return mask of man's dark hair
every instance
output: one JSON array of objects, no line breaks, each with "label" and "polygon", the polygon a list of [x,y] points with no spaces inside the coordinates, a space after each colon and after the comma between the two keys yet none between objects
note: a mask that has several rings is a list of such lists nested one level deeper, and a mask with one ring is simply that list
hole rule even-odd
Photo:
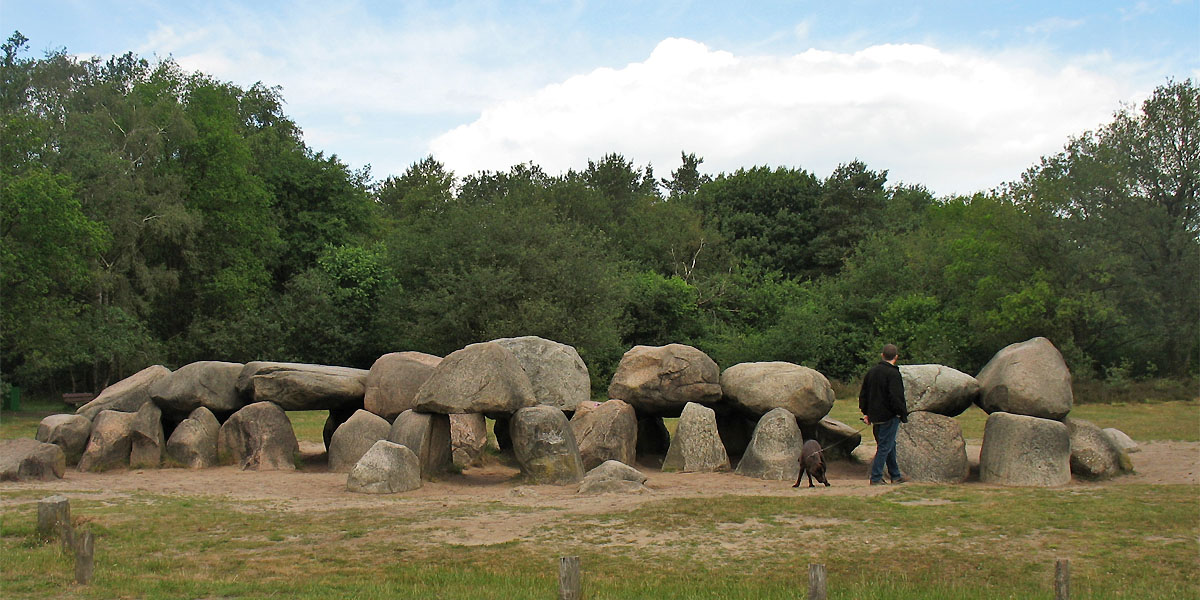
[{"label": "man's dark hair", "polygon": [[888,361],[895,359],[898,355],[898,349],[896,345],[888,343],[890,344],[885,344],[882,348],[881,353],[884,359]]}]

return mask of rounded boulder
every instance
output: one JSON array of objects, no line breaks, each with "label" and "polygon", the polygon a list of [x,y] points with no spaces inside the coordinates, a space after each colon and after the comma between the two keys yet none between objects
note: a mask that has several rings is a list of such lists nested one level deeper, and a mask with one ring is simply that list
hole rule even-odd
[{"label": "rounded boulder", "polygon": [[743,456],[735,472],[746,477],[770,480],[795,480],[799,475],[799,460],[804,440],[793,413],[783,408],[775,408],[764,415],[759,421]]},{"label": "rounded boulder", "polygon": [[378,358],[371,367],[365,380],[364,409],[391,422],[401,413],[413,407],[418,390],[427,381],[443,358],[424,353],[407,351],[386,354]]},{"label": "rounded boulder", "polygon": [[693,347],[680,344],[670,344],[665,346],[635,346],[625,353],[619,363],[608,390],[608,397],[622,400],[633,406],[640,416],[678,417],[687,403],[713,405],[721,400],[720,370],[715,362],[703,352]]},{"label": "rounded boulder", "polygon": [[35,437],[37,441],[55,444],[62,448],[67,465],[73,465],[77,464],[87,446],[92,424],[91,420],[79,414],[57,414],[45,417],[39,424]]},{"label": "rounded boulder", "polygon": [[449,414],[476,413],[490,415],[509,415],[522,408],[538,405],[530,379],[514,354],[499,344],[485,342],[470,345],[445,357],[418,391],[413,408],[419,412]]},{"label": "rounded boulder", "polygon": [[1057,420],[1063,420],[1072,408],[1073,400],[1070,372],[1058,349],[1046,338],[1039,337],[1003,348],[986,364],[976,377],[982,389],[978,404],[988,413],[1001,412]]},{"label": "rounded boulder", "polygon": [[527,482],[562,485],[576,483],[582,479],[584,471],[579,449],[571,427],[563,412],[551,406],[541,405],[519,409],[511,419],[510,430],[514,453]]},{"label": "rounded boulder", "polygon": [[967,479],[970,469],[966,452],[966,448],[960,425],[954,418],[931,412],[918,411],[910,413],[907,422],[900,425],[896,440],[896,458],[902,473],[912,481],[942,483],[961,483]]},{"label": "rounded boulder", "polygon": [[990,415],[986,422],[980,458],[980,478],[982,482],[1013,486],[1050,487],[1064,485],[1070,482],[1070,436],[1067,426],[1059,421],[996,411]]},{"label": "rounded boulder", "polygon": [[733,365],[720,375],[720,385],[727,401],[746,412],[756,415],[762,415],[776,408],[786,409],[803,423],[815,423],[828,414],[834,403],[834,393],[828,379],[820,373],[810,368],[785,362],[758,362]]},{"label": "rounded boulder", "polygon": [[972,376],[947,366],[932,364],[904,365],[899,367],[903,380],[906,404],[909,411],[924,411],[952,417],[961,414],[978,401],[980,394],[980,383]]}]

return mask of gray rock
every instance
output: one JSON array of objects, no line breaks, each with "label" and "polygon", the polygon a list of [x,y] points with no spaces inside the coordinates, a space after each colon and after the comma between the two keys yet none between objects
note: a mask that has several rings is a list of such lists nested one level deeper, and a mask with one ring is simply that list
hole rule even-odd
[{"label": "gray rock", "polygon": [[48,481],[62,478],[66,469],[65,454],[59,445],[26,438],[0,440],[0,481],[18,481],[35,480]]},{"label": "gray rock", "polygon": [[377,442],[388,438],[391,426],[386,419],[365,410],[358,410],[345,422],[338,427],[333,435],[327,452],[329,468],[331,472],[348,472]]},{"label": "gray rock", "polygon": [[513,353],[496,343],[486,342],[468,346],[445,357],[418,392],[413,409],[423,412],[447,414],[458,413],[476,413],[490,415],[510,415],[521,408],[538,405],[529,377]]},{"label": "gray rock", "polygon": [[221,463],[237,465],[244,470],[295,470],[295,461],[300,450],[290,421],[283,409],[271,402],[256,402],[248,405],[235,413],[220,427],[218,435],[218,458]]},{"label": "gray rock", "polygon": [[157,468],[161,466],[165,445],[164,432],[162,424],[162,411],[152,403],[146,403],[139,409],[131,426],[131,441],[130,468]]},{"label": "gray rock", "polygon": [[99,413],[94,421],[88,444],[78,464],[79,471],[102,471],[114,468],[128,466],[132,445],[132,427],[138,413],[129,413],[110,410],[104,410]]},{"label": "gray rock", "polygon": [[609,386],[608,397],[622,400],[633,406],[640,416],[678,417],[686,403],[717,404],[721,399],[720,371],[715,362],[700,350],[687,345],[671,344],[662,347],[636,346],[624,354]]},{"label": "gray rock", "polygon": [[1070,436],[1066,425],[1059,421],[995,411],[987,418],[980,458],[980,479],[985,483],[996,483],[1001,485],[1046,487],[1064,485],[1070,482]]},{"label": "gray rock", "polygon": [[389,441],[406,446],[417,456],[421,471],[421,477],[430,481],[439,474],[445,472],[452,463],[452,457],[450,441],[450,421],[448,415],[443,414],[418,412],[414,410],[408,410],[397,417],[386,437]]},{"label": "gray rock", "polygon": [[799,474],[799,460],[803,443],[803,438],[794,414],[788,409],[780,407],[767,412],[759,421],[752,438],[736,470],[737,474],[754,478],[770,480],[796,480]]},{"label": "gray rock", "polygon": [[419,462],[415,454],[405,446],[380,439],[354,464],[347,478],[347,489],[352,492],[374,494],[398,493],[422,487]]},{"label": "gray rock", "polygon": [[331,446],[332,437],[336,430],[352,416],[357,410],[352,407],[329,410],[327,418],[324,424],[322,434],[323,442],[327,452]]},{"label": "gray rock", "polygon": [[973,377],[947,366],[931,364],[903,365],[899,367],[903,379],[906,402],[909,411],[925,411],[952,417],[959,415],[980,399],[980,388],[978,381]]},{"label": "gray rock", "polygon": [[942,483],[961,483],[967,479],[970,469],[960,425],[954,418],[930,412],[919,411],[910,413],[907,423],[902,423],[897,434],[896,449],[897,462],[903,475],[912,481]]},{"label": "gray rock", "polygon": [[852,457],[855,449],[860,446],[862,437],[859,429],[826,416],[814,425],[801,425],[801,430],[806,439],[816,439],[823,449],[823,455],[826,461],[848,459]]},{"label": "gray rock", "polygon": [[1001,412],[1058,420],[1062,420],[1071,410],[1073,402],[1071,375],[1059,351],[1046,338],[1038,337],[1021,343],[1010,345],[999,352],[986,364],[977,377],[982,390],[978,405],[988,413]]},{"label": "gray rock", "polygon": [[585,470],[592,469],[609,460],[615,460],[631,466],[636,460],[636,448],[638,425],[637,417],[633,408],[628,404],[620,400],[613,399],[593,406],[590,402],[580,405],[570,421],[571,428],[577,442]]},{"label": "gray rock", "polygon": [[515,455],[527,482],[562,485],[580,482],[584,473],[583,466],[578,446],[570,425],[563,412],[551,406],[539,405],[518,410],[512,417],[510,431]]},{"label": "gray rock", "polygon": [[588,471],[578,489],[578,494],[629,493],[650,493],[649,489],[644,485],[647,480],[646,476],[634,468],[624,463],[613,460],[609,460]]},{"label": "gray rock", "polygon": [[57,414],[45,417],[40,423],[35,436],[36,441],[56,444],[63,449],[67,465],[73,465],[77,464],[87,446],[92,424],[91,420],[79,414]]},{"label": "gray rock", "polygon": [[239,397],[235,384],[244,365],[237,363],[214,361],[201,361],[186,365],[174,372],[161,377],[150,386],[149,393],[155,404],[165,412],[174,415],[187,415],[197,408],[203,406],[215,413],[226,413],[240,409],[244,404]]},{"label": "gray rock", "polygon": [[221,425],[211,411],[201,406],[190,413],[187,418],[178,425],[172,433],[166,444],[166,456],[169,463],[189,468],[206,468],[218,465],[217,452],[218,436]]},{"label": "gray rock", "polygon": [[460,469],[478,463],[487,443],[487,428],[485,416],[479,414],[450,414],[449,418],[450,426],[450,439],[452,463]]},{"label": "gray rock", "polygon": [[590,380],[587,367],[574,347],[534,336],[512,338],[503,338],[492,341],[513,353],[529,378],[538,403],[555,407],[566,412],[575,411],[580,403],[590,400]]},{"label": "gray rock", "polygon": [[277,405],[286,411],[329,410],[344,408],[362,409],[365,393],[365,382],[369,372],[365,370],[346,367],[290,363],[254,361],[246,364],[237,376],[236,385],[237,391],[249,403],[268,401]]},{"label": "gray rock", "polygon": [[730,462],[718,432],[714,411],[710,408],[690,402],[684,406],[676,428],[675,436],[671,439],[670,446],[662,466],[662,471],[702,472],[725,471],[730,470]]},{"label": "gray rock", "polygon": [[94,399],[76,410],[76,414],[86,417],[90,421],[94,421],[99,412],[106,410],[113,410],[121,412],[135,412],[144,404],[151,401],[149,390],[154,383],[171,373],[170,370],[160,365],[156,365],[146,368],[106,388]]},{"label": "gray rock", "polygon": [[1101,430],[1110,437],[1114,444],[1123,451],[1127,453],[1134,453],[1139,451],[1138,444],[1129,436],[1119,429],[1111,428],[1106,428]]},{"label": "gray rock", "polygon": [[802,423],[815,423],[828,414],[834,403],[834,394],[828,379],[820,373],[810,368],[785,362],[758,362],[737,364],[728,368],[721,374],[720,381],[721,388],[728,403],[753,415],[760,416],[776,408],[783,408],[789,411]]},{"label": "gray rock", "polygon": [[427,381],[442,358],[425,353],[408,351],[391,353],[379,357],[372,366],[365,380],[364,409],[380,416],[392,423],[401,412],[414,408],[416,395],[421,386]]},{"label": "gray rock", "polygon": [[1070,436],[1070,469],[1074,475],[1089,479],[1103,479],[1112,477],[1132,470],[1132,464],[1128,456],[1113,439],[1096,425],[1086,420],[1068,418],[1064,421],[1067,426]]}]

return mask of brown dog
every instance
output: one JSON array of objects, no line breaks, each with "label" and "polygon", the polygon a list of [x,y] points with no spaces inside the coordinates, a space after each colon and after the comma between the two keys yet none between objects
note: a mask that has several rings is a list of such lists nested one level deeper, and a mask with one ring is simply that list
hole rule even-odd
[{"label": "brown dog", "polygon": [[806,472],[809,478],[809,487],[814,487],[813,478],[827,486],[831,486],[826,477],[826,466],[820,445],[816,440],[808,440],[803,444],[801,456],[799,460],[800,470],[797,481],[792,487],[799,487]]}]

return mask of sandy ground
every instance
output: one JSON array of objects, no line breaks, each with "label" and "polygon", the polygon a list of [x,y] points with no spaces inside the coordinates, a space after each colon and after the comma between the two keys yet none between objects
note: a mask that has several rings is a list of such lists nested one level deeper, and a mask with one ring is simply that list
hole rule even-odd
[{"label": "sandy ground", "polygon": [[[89,498],[117,497],[140,493],[222,497],[245,501],[267,501],[281,509],[298,511],[377,507],[382,504],[413,509],[496,502],[515,507],[542,507],[573,514],[591,514],[625,510],[656,500],[730,495],[763,496],[815,495],[866,496],[886,493],[895,486],[868,486],[868,463],[875,450],[870,446],[859,447],[854,454],[862,460],[832,462],[828,471],[832,487],[792,488],[790,482],[757,480],[730,473],[667,473],[643,464],[638,468],[648,476],[649,494],[576,495],[576,486],[523,485],[513,467],[498,464],[466,469],[461,475],[451,475],[404,494],[379,496],[350,493],[345,489],[346,473],[328,473],[321,444],[305,443],[301,447],[306,466],[298,471],[255,472],[226,467],[198,470],[174,469],[113,471],[102,473],[85,473],[70,469],[62,480],[47,482],[8,482],[0,484],[0,508],[32,502],[37,498],[14,498],[5,493],[20,490],[40,490],[48,494],[87,494]],[[1140,484],[1200,484],[1200,442],[1144,442],[1131,457],[1136,472],[1101,482],[1073,481],[1070,486],[1086,487]],[[976,479],[979,445],[967,445],[973,468],[972,477],[963,485],[987,487]],[[520,522],[513,522],[514,531],[521,528]]]}]

